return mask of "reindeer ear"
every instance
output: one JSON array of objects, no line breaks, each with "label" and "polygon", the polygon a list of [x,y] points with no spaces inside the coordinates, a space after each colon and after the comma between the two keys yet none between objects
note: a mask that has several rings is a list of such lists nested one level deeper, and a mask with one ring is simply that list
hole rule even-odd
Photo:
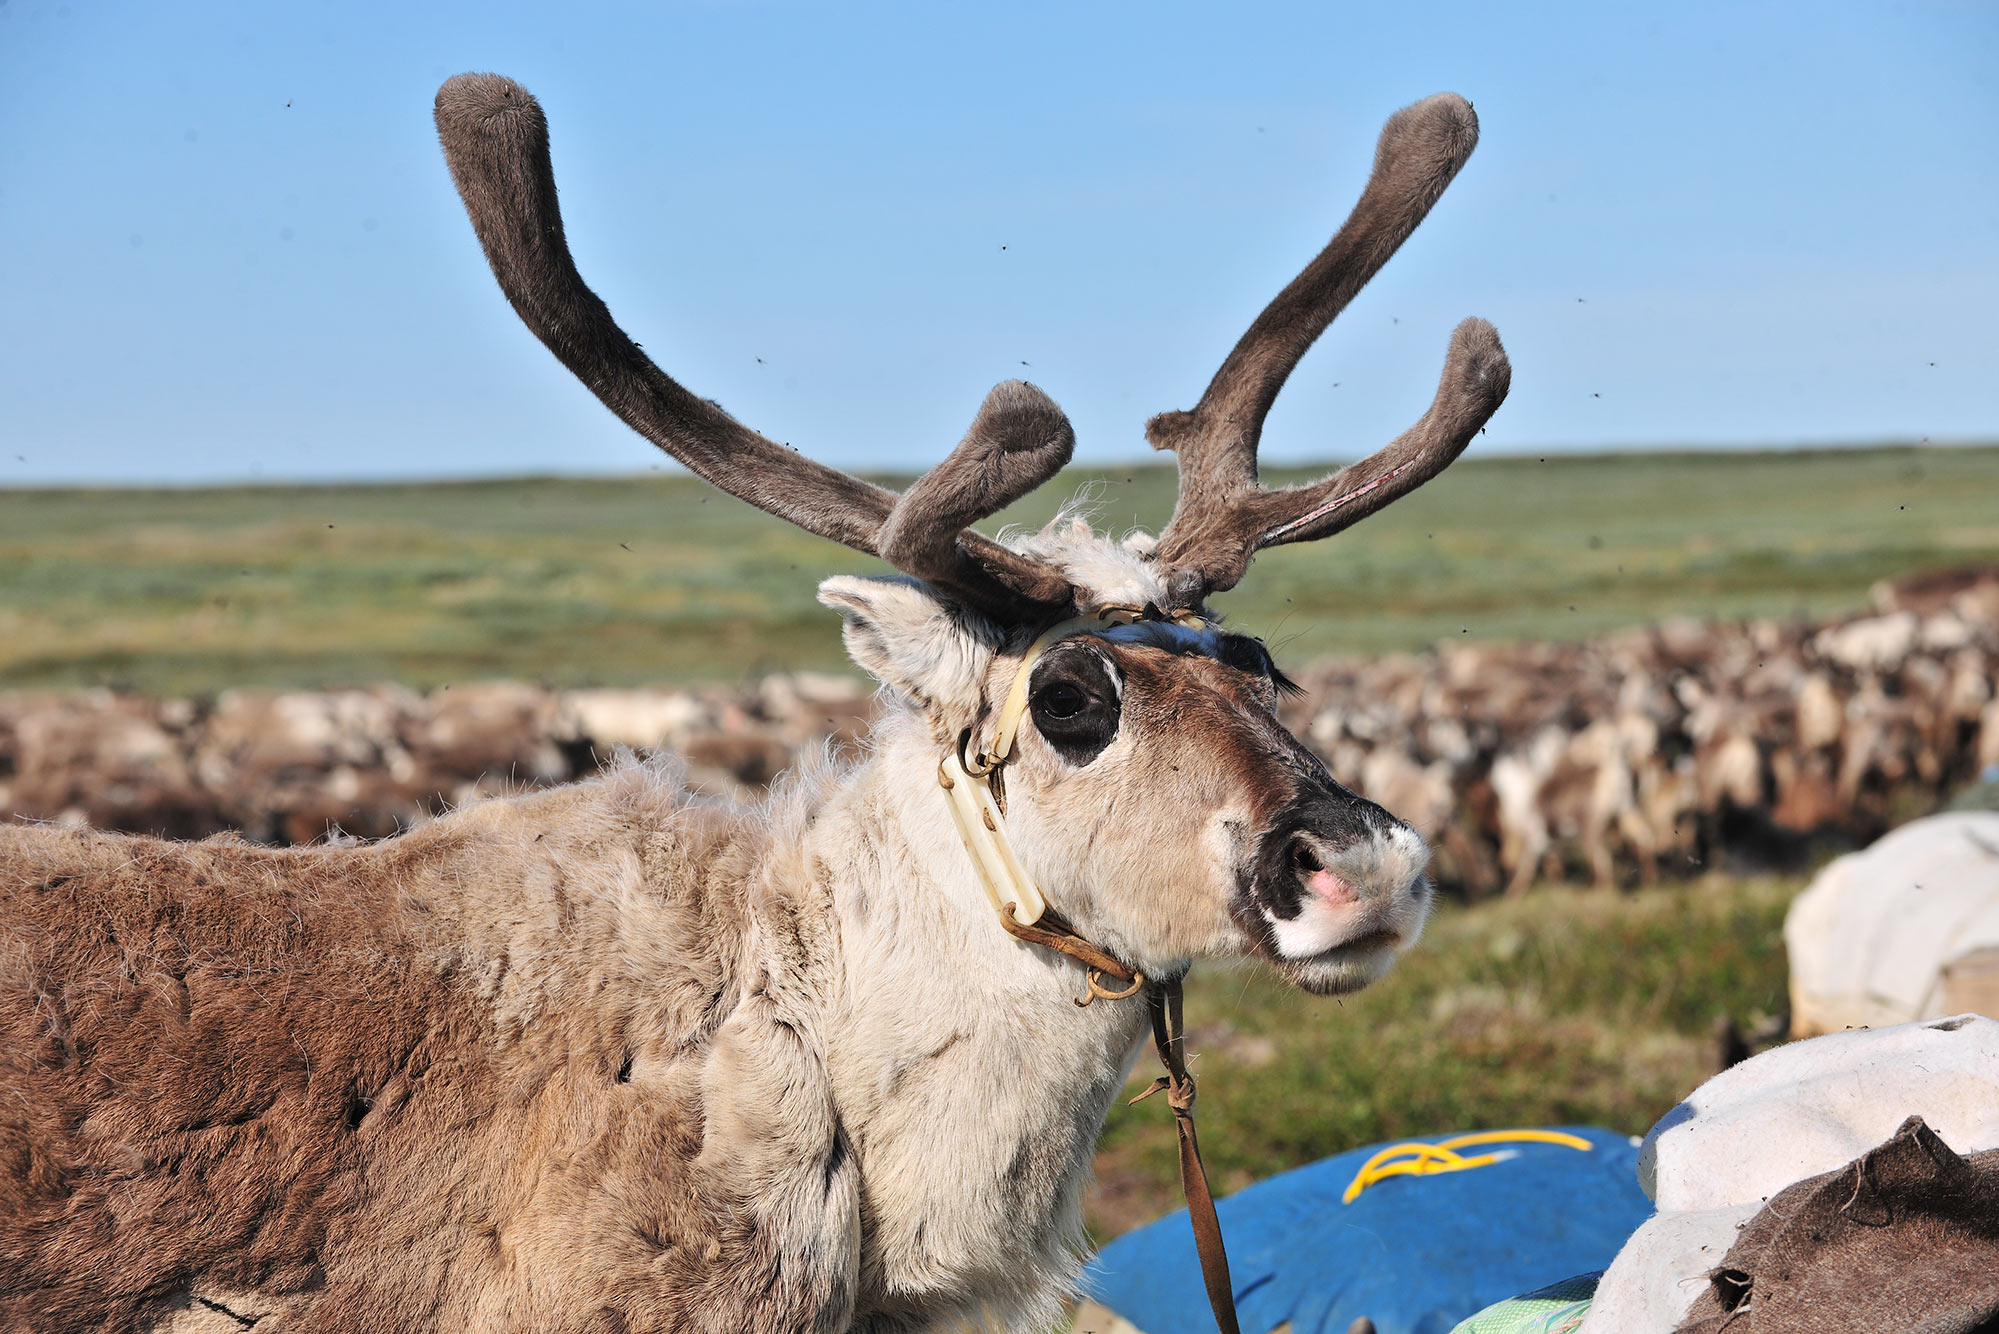
[{"label": "reindeer ear", "polygon": [[984,617],[940,595],[927,584],[907,577],[836,576],[823,582],[818,589],[819,601],[843,614],[845,646],[855,662],[879,681],[914,701],[939,725],[964,724],[978,709],[986,670],[1003,637],[999,628]]}]

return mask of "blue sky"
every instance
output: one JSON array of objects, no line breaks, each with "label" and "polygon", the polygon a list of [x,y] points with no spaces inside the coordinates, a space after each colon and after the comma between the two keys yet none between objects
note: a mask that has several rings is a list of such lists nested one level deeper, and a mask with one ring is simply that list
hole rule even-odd
[{"label": "blue sky", "polygon": [[1303,363],[1272,416],[1264,453],[1276,461],[1355,456],[1387,440],[1428,402],[1451,325],[1474,313],[1496,322],[1515,362],[1514,392],[1477,451],[1999,437],[1999,8],[1988,4],[907,5],[153,4],[0,0],[0,484],[388,477],[646,469],[658,456],[593,402],[515,320],[488,277],[433,140],[429,102],[440,80],[467,68],[512,74],[544,101],[572,244],[585,275],[668,371],[762,430],[840,466],[916,468],[942,457],[995,380],[1031,377],[1071,412],[1085,459],[1137,456],[1146,415],[1191,404],[1246,322],[1331,234],[1358,192],[1381,120],[1418,96],[1452,88],[1477,104],[1482,146],[1426,224]]}]

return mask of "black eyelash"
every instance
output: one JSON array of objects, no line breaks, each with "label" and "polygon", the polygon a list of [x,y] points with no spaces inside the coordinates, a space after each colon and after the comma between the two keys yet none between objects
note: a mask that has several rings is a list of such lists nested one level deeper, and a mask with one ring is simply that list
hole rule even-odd
[{"label": "black eyelash", "polygon": [[1265,645],[1259,640],[1252,640],[1264,674],[1281,697],[1299,697],[1306,693],[1303,687],[1286,675],[1277,665]]}]

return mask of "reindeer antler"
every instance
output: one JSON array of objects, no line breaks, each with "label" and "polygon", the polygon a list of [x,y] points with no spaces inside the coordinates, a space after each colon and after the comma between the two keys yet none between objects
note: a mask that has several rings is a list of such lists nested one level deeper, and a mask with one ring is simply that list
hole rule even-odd
[{"label": "reindeer antler", "polygon": [[1073,450],[1073,431],[1061,410],[1035,386],[1013,380],[991,391],[960,446],[902,497],[804,457],[746,427],[664,374],[627,336],[578,273],[564,238],[542,110],[525,88],[499,75],[465,74],[449,79],[436,94],[435,113],[439,136],[455,182],[501,289],[527,326],[615,414],[697,475],[755,506],[809,531],[884,560],[990,610],[1017,615],[1025,605],[1061,608],[1073,599],[1071,584],[1058,569],[1020,555],[965,527],[1033,491],[1067,464]]},{"label": "reindeer antler", "polygon": [[1349,218],[1321,253],[1260,314],[1226,359],[1194,410],[1160,413],[1145,428],[1154,448],[1174,450],[1180,471],[1179,499],[1151,559],[1170,572],[1175,600],[1188,604],[1237,584],[1258,549],[1329,536],[1427,481],[1458,456],[1507,394],[1511,370],[1494,328],[1480,319],[1465,320],[1454,332],[1437,396],[1421,420],[1381,451],[1317,483],[1269,491],[1258,480],[1257,451],[1264,420],[1283,384],[1304,353],[1421,222],[1477,144],[1477,121],[1470,104],[1454,94],[1439,94],[1399,111],[1383,128],[1369,182]]}]

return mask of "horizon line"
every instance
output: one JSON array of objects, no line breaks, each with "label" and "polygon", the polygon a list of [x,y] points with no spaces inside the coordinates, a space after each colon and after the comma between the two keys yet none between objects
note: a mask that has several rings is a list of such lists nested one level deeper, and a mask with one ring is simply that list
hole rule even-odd
[{"label": "horizon line", "polygon": [[[671,456],[642,467],[595,470],[443,473],[405,476],[261,476],[185,480],[140,478],[109,482],[62,479],[0,483],[0,493],[95,492],[182,492],[354,488],[373,489],[501,485],[534,482],[634,481],[655,477],[701,480]],[[1582,462],[1641,456],[1655,458],[1690,456],[1741,458],[1774,455],[1805,457],[1829,454],[1933,450],[1999,450],[1999,437],[1934,439],[1924,436],[1772,443],[1668,442],[1577,447],[1557,445],[1496,447],[1455,459],[1452,465],[1511,462],[1529,458]],[[1169,468],[1175,466],[1169,451],[1122,458],[1073,460],[1060,471],[1064,473]],[[1358,460],[1333,457],[1314,460],[1262,462],[1261,471],[1268,473],[1330,471]],[[860,468],[851,474],[863,478],[915,478],[922,473],[906,469]]]}]

